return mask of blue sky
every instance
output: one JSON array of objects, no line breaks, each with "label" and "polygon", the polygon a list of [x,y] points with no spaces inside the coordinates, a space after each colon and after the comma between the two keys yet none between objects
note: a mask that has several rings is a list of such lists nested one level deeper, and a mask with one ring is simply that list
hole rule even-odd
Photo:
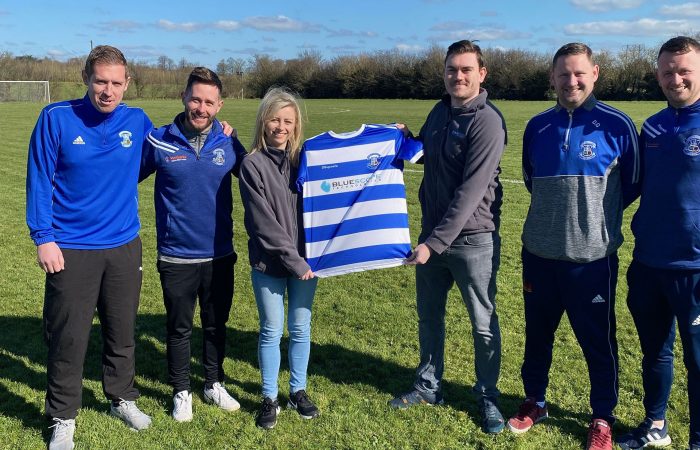
[{"label": "blue sky", "polygon": [[46,56],[59,60],[87,55],[91,44],[109,44],[117,46],[132,60],[154,62],[163,54],[177,63],[180,59],[214,68],[221,59],[230,57],[247,59],[258,53],[291,60],[305,50],[318,51],[326,60],[341,55],[397,49],[408,52],[419,52],[433,45],[445,47],[459,38],[478,39],[483,47],[516,48],[552,53],[563,43],[578,41],[587,43],[595,50],[606,49],[615,51],[631,43],[655,47],[673,35],[700,32],[700,2],[657,0],[544,0],[537,1],[461,0],[363,0],[287,1],[263,0],[204,2],[173,0],[167,2],[143,0],[120,0],[110,4],[70,0],[56,1],[24,1],[0,0],[0,51],[20,55]]}]

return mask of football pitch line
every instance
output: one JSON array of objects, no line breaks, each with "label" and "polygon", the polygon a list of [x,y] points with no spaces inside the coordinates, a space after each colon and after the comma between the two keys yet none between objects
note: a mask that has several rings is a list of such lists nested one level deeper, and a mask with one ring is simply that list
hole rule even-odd
[{"label": "football pitch line", "polygon": [[[512,179],[500,178],[500,181],[503,182],[513,184],[523,184],[525,183],[521,180]],[[423,170],[405,169],[403,171],[404,173],[408,172],[413,173],[423,173]]]}]

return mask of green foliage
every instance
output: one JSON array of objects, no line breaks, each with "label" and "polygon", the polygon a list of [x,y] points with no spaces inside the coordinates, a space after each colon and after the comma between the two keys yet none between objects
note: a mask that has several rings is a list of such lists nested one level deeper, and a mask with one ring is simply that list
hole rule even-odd
[{"label": "green foliage", "polygon": [[[135,434],[108,415],[100,384],[100,327],[95,320],[86,361],[83,406],[77,421],[76,448],[153,449],[208,448],[401,449],[577,449],[583,446],[589,413],[587,368],[567,320],[563,320],[558,332],[548,396],[551,418],[520,438],[507,431],[493,438],[479,431],[477,409],[470,393],[474,378],[470,321],[459,296],[453,289],[448,302],[444,407],[419,407],[405,411],[390,411],[385,402],[411,386],[418,353],[413,269],[405,267],[342,276],[321,280],[315,302],[308,390],[323,412],[318,420],[303,421],[293,411],[283,410],[277,427],[268,433],[254,427],[254,416],[260,400],[260,377],[257,365],[257,313],[251,289],[240,197],[234,194],[235,243],[239,254],[235,275],[236,294],[231,315],[225,364],[227,384],[243,408],[231,415],[204,404],[202,396],[201,329],[197,323],[193,339],[194,422],[179,425],[170,418],[171,390],[166,381],[165,332],[164,310],[155,263],[155,235],[152,177],[139,187],[144,251],[144,280],[137,327],[137,384],[142,393],[138,404],[155,419],[151,429]],[[0,134],[5,140],[4,160],[0,167],[0,203],[4,212],[0,228],[0,298],[4,299],[0,320],[0,448],[42,448],[50,433],[42,417],[46,353],[41,334],[43,276],[35,263],[35,251],[24,224],[24,198],[27,143],[41,104],[0,104]],[[500,402],[505,415],[513,414],[523,397],[519,372],[523,354],[524,330],[520,258],[520,233],[530,198],[520,182],[520,149],[523,129],[530,116],[551,106],[551,102],[507,102],[497,102],[507,120],[510,141],[502,164],[505,196],[502,219],[503,242],[498,301],[503,338],[502,395]],[[417,133],[434,101],[342,100],[305,100],[306,137],[331,129],[338,132],[354,130],[363,122],[404,122]],[[617,309],[621,388],[616,433],[621,433],[642,419],[640,366],[641,358],[636,333],[625,304],[626,286],[623,278],[632,250],[628,211],[625,216],[626,242],[620,250],[621,265]],[[686,441],[688,422],[686,374],[679,357],[668,416],[672,438],[680,445]],[[227,100],[219,116],[237,128],[244,146],[250,145],[257,100]],[[412,232],[415,241],[420,219],[417,191],[421,178],[421,167],[408,165],[405,175]],[[169,122],[182,108],[180,102],[172,101],[132,101],[145,109],[158,126]],[[638,123],[664,105],[660,103],[615,103]],[[279,386],[284,400],[289,376],[284,356]]]}]

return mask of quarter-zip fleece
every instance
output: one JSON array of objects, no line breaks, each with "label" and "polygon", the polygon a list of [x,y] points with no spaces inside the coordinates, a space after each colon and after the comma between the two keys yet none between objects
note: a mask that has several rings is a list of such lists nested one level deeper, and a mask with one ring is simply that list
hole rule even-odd
[{"label": "quarter-zip fleece", "polygon": [[311,269],[304,257],[304,241],[302,208],[301,204],[302,198],[298,193],[296,187],[297,169],[291,164],[288,151],[271,148],[266,148],[247,155],[242,162],[239,183],[240,193],[245,210],[244,223],[249,237],[248,246],[250,263],[253,268],[272,276],[282,277],[291,275],[299,277]]},{"label": "quarter-zip fleece", "polygon": [[182,112],[172,124],[164,126],[150,133],[148,137],[141,163],[140,181],[156,171],[154,194],[158,251],[161,255],[180,258],[216,258],[233,253],[233,233],[231,175],[237,175],[245,150],[237,139],[225,135],[219,120],[214,120],[211,130],[199,153],[195,150],[177,125],[182,119]]},{"label": "quarter-zip fleece", "polygon": [[487,99],[487,92],[482,89],[479,95],[461,107],[451,107],[449,95],[437,103],[429,114],[418,138],[423,142],[424,154],[424,176],[419,193],[422,212],[422,231],[419,239],[440,255],[458,236],[497,231],[499,224],[500,208],[502,201],[502,186],[498,178],[501,171],[499,165],[506,143],[506,124],[500,112]]}]

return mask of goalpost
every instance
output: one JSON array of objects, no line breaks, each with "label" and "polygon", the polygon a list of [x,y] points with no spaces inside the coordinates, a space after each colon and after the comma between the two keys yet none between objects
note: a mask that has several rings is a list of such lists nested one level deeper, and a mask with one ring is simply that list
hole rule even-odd
[{"label": "goalpost", "polygon": [[20,101],[29,102],[41,102],[50,103],[50,90],[49,81],[0,81],[0,102]]}]

